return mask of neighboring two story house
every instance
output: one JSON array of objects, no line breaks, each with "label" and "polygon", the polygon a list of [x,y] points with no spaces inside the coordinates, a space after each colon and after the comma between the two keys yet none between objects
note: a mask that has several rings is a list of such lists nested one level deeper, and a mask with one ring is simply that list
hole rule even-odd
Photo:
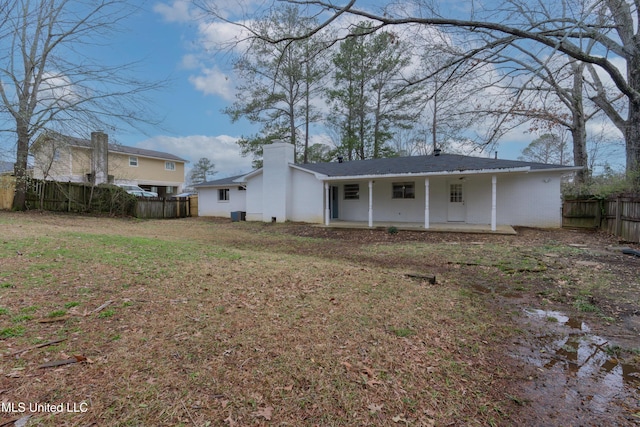
[{"label": "neighboring two story house", "polygon": [[160,197],[165,197],[182,192],[185,179],[185,160],[173,154],[108,143],[108,135],[102,132],[93,132],[90,140],[72,137],[52,132],[47,132],[40,136],[32,147],[31,153],[34,158],[34,178],[67,182],[91,182],[97,184],[104,183],[137,185],[146,190],[157,192]]}]

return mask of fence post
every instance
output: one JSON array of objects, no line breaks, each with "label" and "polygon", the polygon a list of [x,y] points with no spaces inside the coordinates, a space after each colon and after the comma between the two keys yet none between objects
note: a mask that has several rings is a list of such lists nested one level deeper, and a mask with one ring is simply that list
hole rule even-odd
[{"label": "fence post", "polygon": [[617,196],[616,199],[616,208],[615,229],[615,235],[619,237],[621,235],[622,227],[622,217],[621,219],[622,213],[622,205],[621,200],[619,196]]}]

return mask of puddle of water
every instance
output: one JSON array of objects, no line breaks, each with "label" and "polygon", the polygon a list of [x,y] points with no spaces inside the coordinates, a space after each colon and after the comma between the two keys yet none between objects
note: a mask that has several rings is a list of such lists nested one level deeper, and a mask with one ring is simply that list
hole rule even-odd
[{"label": "puddle of water", "polygon": [[[567,316],[561,312],[545,310],[526,309],[525,313],[530,322],[537,326],[541,332],[527,348],[518,348],[516,357],[535,367],[539,375],[535,382],[529,388],[529,398],[535,403],[538,416],[549,416],[555,419],[559,425],[580,420],[595,422],[591,417],[606,421],[610,425],[625,425],[632,419],[635,426],[635,418],[640,412],[640,367],[624,363],[606,350],[611,343],[606,339],[593,334],[587,324],[580,319]],[[640,419],[636,422],[640,425]]]},{"label": "puddle of water", "polygon": [[563,324],[572,329],[576,329],[584,333],[576,333],[570,332],[566,335],[560,335],[554,338],[550,337],[542,342],[541,353],[541,362],[545,359],[550,358],[543,366],[547,368],[551,368],[558,364],[563,365],[567,371],[575,374],[579,377],[592,377],[599,374],[607,376],[611,374],[618,376],[620,381],[614,379],[614,382],[624,382],[640,384],[640,368],[627,364],[622,363],[607,351],[609,341],[601,337],[589,333],[590,329],[586,323],[576,318],[571,318],[559,312],[527,309],[525,313],[531,317],[536,317],[541,320],[552,322],[556,319],[559,324]]},{"label": "puddle of water", "polygon": [[560,324],[564,324],[573,329],[577,329],[586,332],[590,331],[589,327],[581,320],[577,318],[571,318],[558,311],[543,310],[537,309],[525,309],[525,313],[530,317],[535,317],[541,320],[545,320],[549,322],[552,322],[556,321]]}]

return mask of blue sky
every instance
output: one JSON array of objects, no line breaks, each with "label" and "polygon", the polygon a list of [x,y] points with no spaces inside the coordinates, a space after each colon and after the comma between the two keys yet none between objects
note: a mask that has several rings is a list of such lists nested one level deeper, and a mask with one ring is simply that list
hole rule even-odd
[{"label": "blue sky", "polygon": [[[131,33],[126,43],[117,43],[129,55],[127,59],[146,58],[149,76],[155,78],[171,77],[172,82],[167,88],[154,95],[156,113],[165,118],[162,129],[151,129],[151,134],[130,133],[113,136],[119,143],[174,153],[194,163],[201,157],[210,158],[216,165],[218,178],[251,170],[251,157],[241,157],[235,141],[239,137],[253,133],[257,130],[246,122],[232,124],[229,118],[220,111],[234,100],[233,74],[229,63],[230,55],[215,55],[207,48],[209,44],[229,36],[234,30],[229,24],[213,23],[196,19],[194,10],[189,1],[179,0],[151,3],[146,13],[137,16],[131,20]],[[500,158],[517,159],[522,150],[532,139],[531,135],[516,132],[511,135],[510,143],[502,143],[498,148]]]},{"label": "blue sky", "polygon": [[[190,0],[149,0],[140,12],[129,18],[122,33],[112,39],[104,42],[107,46],[98,53],[106,60],[126,62],[144,60],[138,72],[150,79],[170,79],[170,83],[163,89],[151,95],[151,104],[156,117],[163,119],[160,127],[147,128],[145,132],[127,129],[109,133],[110,140],[122,144],[172,153],[194,163],[201,157],[207,157],[216,164],[217,178],[248,172],[251,168],[252,157],[242,157],[235,141],[241,136],[255,133],[257,129],[245,121],[231,124],[230,118],[220,111],[234,100],[234,80],[230,63],[231,55],[215,54],[212,47],[215,42],[227,39],[239,30],[232,25],[205,19],[198,15]],[[501,158],[516,159],[522,151],[536,136],[517,130],[503,138],[497,149]],[[242,0],[216,0],[215,4],[232,13]],[[245,6],[250,5],[253,0],[246,0]]]}]

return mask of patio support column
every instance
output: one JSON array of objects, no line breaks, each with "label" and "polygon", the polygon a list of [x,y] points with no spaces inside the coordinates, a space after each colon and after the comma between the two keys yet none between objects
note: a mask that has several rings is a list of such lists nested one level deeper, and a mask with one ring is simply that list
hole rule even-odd
[{"label": "patio support column", "polygon": [[325,207],[326,205],[325,214],[325,226],[329,226],[330,224],[330,213],[331,215],[330,206],[330,195],[329,191],[330,187],[328,182],[325,182]]},{"label": "patio support column", "polygon": [[368,184],[369,196],[368,218],[368,225],[369,227],[373,227],[373,181],[369,180]]},{"label": "patio support column", "polygon": [[427,176],[425,179],[425,204],[424,223],[424,227],[425,229],[429,229],[430,225],[429,204],[429,179]]},{"label": "patio support column", "polygon": [[497,185],[497,179],[496,175],[492,175],[492,190],[491,213],[491,231],[496,231],[497,225],[497,196],[496,191]]}]

